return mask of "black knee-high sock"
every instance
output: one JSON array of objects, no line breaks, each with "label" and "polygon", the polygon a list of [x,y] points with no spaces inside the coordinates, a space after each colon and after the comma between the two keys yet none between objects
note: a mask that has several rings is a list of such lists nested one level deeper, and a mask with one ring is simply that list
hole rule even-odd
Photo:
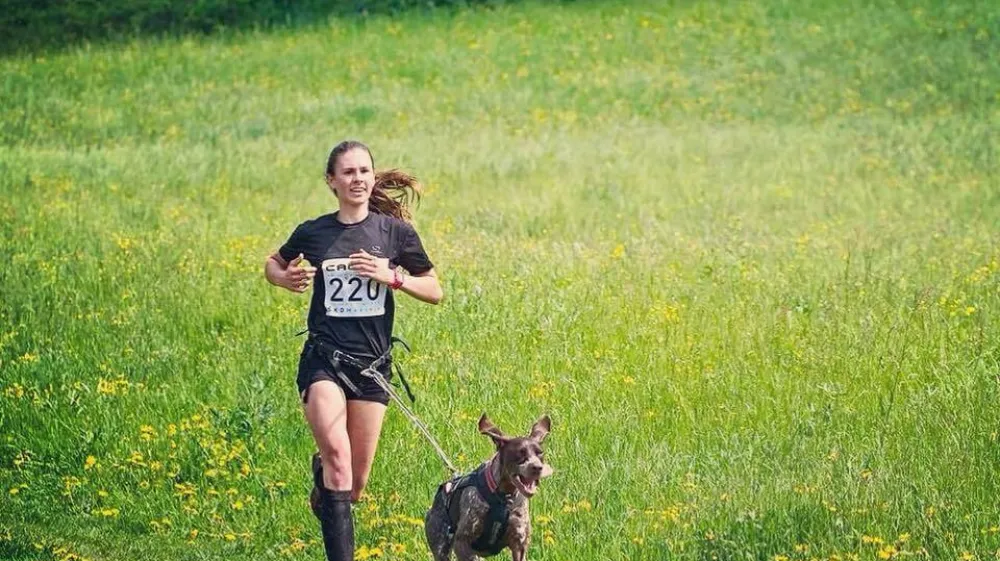
[{"label": "black knee-high sock", "polygon": [[312,469],[314,480],[314,487],[311,492],[309,498],[310,507],[317,519],[321,519],[322,507],[322,498],[320,490],[324,488],[320,455],[317,453],[312,456]]},{"label": "black knee-high sock", "polygon": [[326,554],[328,561],[354,561],[354,531],[351,504],[351,490],[332,491],[322,487],[320,491],[321,501],[321,512],[320,521]]}]

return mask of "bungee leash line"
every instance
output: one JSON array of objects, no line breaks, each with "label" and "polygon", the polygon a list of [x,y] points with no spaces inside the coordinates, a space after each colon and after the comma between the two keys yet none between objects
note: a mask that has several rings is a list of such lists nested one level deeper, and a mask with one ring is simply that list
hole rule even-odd
[{"label": "bungee leash line", "polygon": [[[340,379],[354,392],[358,393],[357,388],[338,367],[338,362],[347,362],[361,369],[360,374],[371,379],[397,404],[404,414],[431,445],[453,476],[457,476],[460,472],[452,463],[440,445],[427,427],[404,401],[393,386],[378,369],[388,361],[391,361],[391,352],[394,345],[398,343],[410,353],[410,348],[406,342],[394,336],[390,339],[389,348],[380,356],[368,364],[355,357],[336,349],[332,349],[317,339],[313,339],[313,343],[319,348],[331,363]],[[398,364],[392,363],[411,401],[415,403],[415,398]]]}]

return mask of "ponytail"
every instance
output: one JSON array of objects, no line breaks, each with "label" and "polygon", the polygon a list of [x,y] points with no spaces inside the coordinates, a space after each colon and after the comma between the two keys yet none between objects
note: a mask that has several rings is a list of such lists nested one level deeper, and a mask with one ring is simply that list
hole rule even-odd
[{"label": "ponytail", "polygon": [[413,220],[410,208],[415,203],[419,203],[422,187],[416,178],[397,169],[393,169],[383,172],[377,172],[371,196],[369,200],[369,209],[374,212],[391,216],[409,223]]}]

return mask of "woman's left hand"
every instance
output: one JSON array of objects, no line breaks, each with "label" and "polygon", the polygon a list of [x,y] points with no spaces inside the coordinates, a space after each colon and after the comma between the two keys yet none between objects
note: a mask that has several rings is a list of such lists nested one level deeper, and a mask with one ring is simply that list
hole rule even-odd
[{"label": "woman's left hand", "polygon": [[358,253],[350,254],[349,268],[354,271],[360,276],[372,279],[382,284],[391,285],[394,279],[394,273],[389,267],[389,259],[376,257],[361,249]]}]

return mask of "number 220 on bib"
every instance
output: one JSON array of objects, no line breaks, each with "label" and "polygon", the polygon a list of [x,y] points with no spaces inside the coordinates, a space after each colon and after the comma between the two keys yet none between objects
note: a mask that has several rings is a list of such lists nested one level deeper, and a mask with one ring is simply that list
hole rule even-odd
[{"label": "number 220 on bib", "polygon": [[380,316],[386,312],[384,307],[387,288],[377,281],[360,276],[348,267],[350,259],[344,258],[323,260],[321,267],[324,281],[324,301],[327,316],[348,318]]}]

